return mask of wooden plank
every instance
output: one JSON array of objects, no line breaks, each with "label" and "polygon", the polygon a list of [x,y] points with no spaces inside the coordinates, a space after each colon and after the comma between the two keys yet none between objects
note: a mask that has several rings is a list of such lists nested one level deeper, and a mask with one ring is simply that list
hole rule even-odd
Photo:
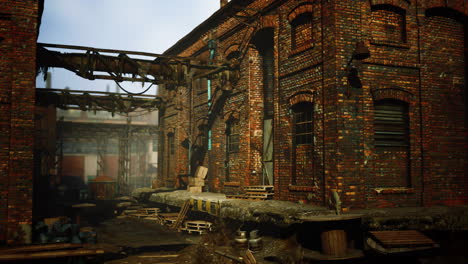
[{"label": "wooden plank", "polygon": [[43,251],[53,250],[64,249],[68,249],[79,248],[83,247],[83,244],[65,243],[59,243],[55,244],[51,244],[37,245],[26,246],[16,247],[10,248],[0,249],[0,254],[13,253],[22,252]]},{"label": "wooden plank", "polygon": [[84,256],[88,256],[92,255],[103,254],[105,250],[99,249],[77,249],[75,250],[60,250],[40,252],[21,253],[11,254],[4,254],[0,255],[0,261],[28,260],[33,259],[39,259],[58,258],[65,257]]},{"label": "wooden plank", "polygon": [[190,200],[186,200],[182,206],[180,211],[178,215],[176,220],[171,226],[172,229],[176,229],[180,228],[181,225],[185,218],[187,213],[191,206],[190,204]]}]

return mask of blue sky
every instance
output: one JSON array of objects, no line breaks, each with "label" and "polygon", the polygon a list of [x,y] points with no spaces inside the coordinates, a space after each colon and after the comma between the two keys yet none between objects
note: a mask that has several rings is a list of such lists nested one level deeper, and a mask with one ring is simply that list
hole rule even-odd
[{"label": "blue sky", "polygon": [[[155,53],[162,53],[219,9],[220,1],[215,0],[79,0],[46,0],[38,42],[45,43],[87,46],[102,48],[150,52]],[[115,83],[111,81],[98,80],[90,81],[77,76],[73,73],[65,70],[56,68],[50,70],[52,74],[52,88],[62,89],[68,87],[73,90],[84,90],[105,91],[108,85],[111,92],[115,92]],[[142,91],[142,87],[140,83],[122,82],[122,86],[134,92]],[[41,74],[37,79],[37,87],[45,87]],[[155,87],[149,91],[155,94]]]}]

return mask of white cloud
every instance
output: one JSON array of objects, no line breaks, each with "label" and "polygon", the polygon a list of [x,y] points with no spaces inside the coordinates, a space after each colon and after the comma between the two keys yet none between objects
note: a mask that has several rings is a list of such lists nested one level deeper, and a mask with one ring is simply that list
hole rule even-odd
[{"label": "white cloud", "polygon": [[[59,44],[79,45],[115,49],[143,51],[157,53],[162,53],[206,19],[219,8],[219,0],[135,0],[131,1],[125,0],[45,0],[45,6],[39,38],[39,42]],[[72,73],[59,69],[54,70],[53,88],[63,88],[67,86],[77,90],[87,89],[96,90],[104,90],[108,83],[113,91],[115,83],[107,81],[89,81],[81,78]],[[37,87],[44,87],[39,77]],[[141,84],[134,84],[133,86],[141,88]]]}]

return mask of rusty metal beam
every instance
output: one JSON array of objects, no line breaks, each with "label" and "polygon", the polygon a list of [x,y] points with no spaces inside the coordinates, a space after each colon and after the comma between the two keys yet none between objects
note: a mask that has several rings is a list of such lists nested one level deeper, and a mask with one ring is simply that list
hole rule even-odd
[{"label": "rusty metal beam", "polygon": [[[164,84],[169,83],[179,85],[186,85],[189,81],[189,75],[200,76],[198,75],[214,74],[225,71],[231,70],[227,63],[221,64],[214,64],[210,61],[203,61],[190,57],[183,57],[142,52],[121,50],[101,49],[89,47],[38,43],[37,54],[37,63],[40,68],[45,69],[52,67],[64,68],[74,72],[81,77],[92,80],[97,79],[109,79],[117,81],[130,81],[151,82],[157,84]],[[47,48],[56,48],[73,50],[76,52],[70,53],[66,53],[50,50]],[[153,57],[153,60],[147,59],[132,58],[127,55],[133,55]],[[105,72],[109,75],[98,75],[94,72]],[[104,55],[100,53],[113,53],[113,55]],[[133,76],[124,76],[129,74]]]},{"label": "rusty metal beam", "polygon": [[56,107],[64,109],[79,109],[86,111],[104,110],[113,113],[128,113],[138,109],[155,110],[160,108],[164,102],[159,96],[146,95],[132,96],[125,96],[121,94],[105,92],[95,92],[71,90],[47,89],[39,88],[36,91],[36,103],[42,106],[53,105]]}]

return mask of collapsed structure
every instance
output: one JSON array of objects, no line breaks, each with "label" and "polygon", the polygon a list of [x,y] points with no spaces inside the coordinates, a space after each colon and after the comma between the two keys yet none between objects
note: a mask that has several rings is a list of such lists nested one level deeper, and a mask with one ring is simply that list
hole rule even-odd
[{"label": "collapsed structure", "polygon": [[[66,68],[85,78],[139,81],[161,85],[161,93],[154,103],[160,110],[159,186],[178,187],[202,164],[208,168],[206,189],[213,192],[238,193],[246,186],[261,184],[275,185],[274,198],[326,206],[334,191],[341,197],[343,209],[406,206],[454,205],[467,203],[466,96],[466,18],[468,7],[463,1],[429,1],[383,0],[357,1],[241,0],[221,1],[222,8],[162,55],[71,46],[36,44],[43,1],[0,1],[0,104],[0,179],[0,229],[0,242],[23,243],[32,225],[34,158],[34,107],[36,99],[35,84],[36,73],[49,67]],[[87,53],[62,54],[49,49],[55,47],[79,50]],[[111,97],[103,99],[117,111],[126,104],[117,104]],[[128,55],[154,56],[154,60],[131,59]],[[110,51],[120,55],[113,56],[99,54]],[[85,103],[80,106],[90,110],[94,106]]]}]

